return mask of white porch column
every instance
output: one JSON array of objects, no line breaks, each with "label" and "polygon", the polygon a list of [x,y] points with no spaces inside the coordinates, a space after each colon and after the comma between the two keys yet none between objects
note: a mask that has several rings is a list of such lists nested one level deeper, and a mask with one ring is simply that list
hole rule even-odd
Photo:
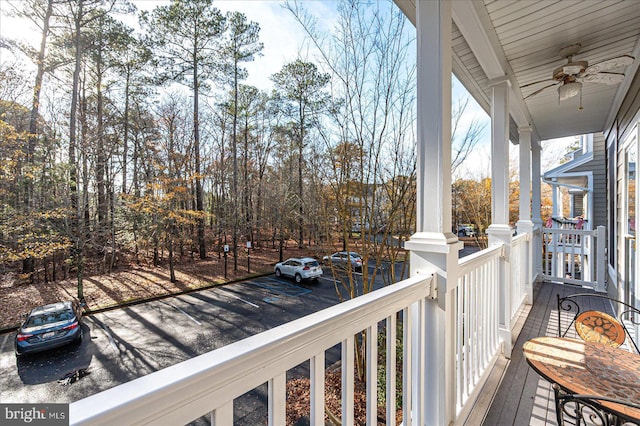
[{"label": "white porch column", "polygon": [[541,149],[539,141],[535,141],[532,145],[532,221],[534,225],[533,254],[533,277],[539,276],[542,272],[542,230],[543,222],[541,216],[541,208],[542,204],[541,195]]},{"label": "white porch column", "polygon": [[531,222],[531,208],[530,204],[531,200],[531,139],[532,129],[528,126],[522,126],[518,128],[519,138],[519,180],[520,184],[519,219],[518,224],[526,222]]},{"label": "white porch column", "polygon": [[489,245],[505,244],[505,255],[500,264],[500,294],[499,331],[504,356],[510,358],[512,346],[511,337],[511,286],[509,258],[512,237],[509,222],[509,125],[509,91],[510,84],[507,77],[503,77],[490,82],[492,89],[491,122],[492,148],[492,176],[492,222],[487,231],[489,238]]},{"label": "white porch column", "polygon": [[434,299],[412,306],[413,335],[414,339],[412,359],[413,392],[411,425],[447,425],[455,422],[455,314],[453,296],[457,278],[458,253],[463,245],[451,231],[451,29],[452,22],[450,1],[416,1],[417,70],[417,231],[404,246],[410,250],[411,276],[436,274],[437,292],[432,292]]},{"label": "white porch column", "polygon": [[532,128],[529,126],[523,126],[518,128],[519,136],[519,162],[520,190],[519,219],[516,225],[518,234],[527,233],[529,241],[527,245],[528,249],[524,261],[522,275],[524,282],[525,291],[527,296],[526,303],[532,304],[533,300],[532,272],[533,260],[532,262],[533,249],[533,223],[531,219],[531,140]]},{"label": "white porch column", "polygon": [[554,183],[552,186],[552,202],[553,200],[552,217],[554,218],[558,218],[563,215],[562,213],[564,210],[563,206],[562,193],[560,189],[559,185],[555,184],[556,178],[551,179]]}]

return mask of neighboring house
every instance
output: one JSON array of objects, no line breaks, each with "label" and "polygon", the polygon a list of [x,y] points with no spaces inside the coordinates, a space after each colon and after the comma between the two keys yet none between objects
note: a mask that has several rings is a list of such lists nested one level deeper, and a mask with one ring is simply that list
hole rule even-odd
[{"label": "neighboring house", "polygon": [[[585,233],[601,228],[600,238],[606,239],[607,212],[606,195],[606,180],[605,139],[602,133],[579,135],[577,149],[565,155],[565,162],[543,174],[542,181],[552,187],[552,213],[545,224],[543,235],[543,279],[554,279],[572,284],[598,286],[597,279],[605,281],[605,261],[604,244],[599,245],[601,252],[597,253],[598,245],[593,233]],[[549,228],[580,231],[572,238],[566,234],[552,232]],[[600,288],[605,290],[605,283],[601,282]]]},{"label": "neighboring house", "polygon": [[[603,133],[597,133],[579,136],[579,148],[566,155],[568,161],[544,173],[543,181],[552,187],[553,210],[552,216],[557,224],[565,220],[577,226],[580,216],[584,221],[583,229],[595,229],[599,226],[607,226],[606,179],[605,141]],[[565,206],[563,202],[568,197],[569,205]]]},{"label": "neighboring house", "polygon": [[[620,138],[614,128],[608,130],[609,140],[601,132],[579,136],[579,149],[567,154],[568,161],[544,173],[542,180],[552,186],[553,196],[552,227],[575,227],[579,217],[584,218],[584,230],[593,230],[600,226],[605,226],[607,233],[607,292],[614,297],[636,306],[640,305],[638,298],[640,287],[636,279],[636,268],[637,262],[635,226],[637,192],[636,187],[636,167],[638,147],[638,111],[634,117],[629,115],[640,106],[640,102],[629,100],[626,105],[634,106],[620,122],[626,123],[626,130]],[[566,207],[562,202],[568,198],[570,204]],[[635,85],[637,91],[640,84],[636,78]]]}]

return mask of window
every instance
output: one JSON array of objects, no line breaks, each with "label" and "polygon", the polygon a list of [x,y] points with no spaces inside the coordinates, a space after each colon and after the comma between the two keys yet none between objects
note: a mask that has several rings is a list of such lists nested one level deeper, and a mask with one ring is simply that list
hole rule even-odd
[{"label": "window", "polygon": [[636,285],[637,250],[636,246],[637,242],[636,236],[637,196],[636,180],[638,152],[638,126],[625,141],[623,152],[623,186],[621,196],[621,215],[620,232],[623,239],[622,256],[620,260],[625,261],[621,271],[621,282],[620,295],[624,302],[635,305]]},{"label": "window", "polygon": [[626,195],[627,217],[627,235],[631,236],[635,236],[635,227],[636,229],[635,220],[636,196],[636,167],[637,149],[636,144],[631,144],[627,150],[626,155]]}]

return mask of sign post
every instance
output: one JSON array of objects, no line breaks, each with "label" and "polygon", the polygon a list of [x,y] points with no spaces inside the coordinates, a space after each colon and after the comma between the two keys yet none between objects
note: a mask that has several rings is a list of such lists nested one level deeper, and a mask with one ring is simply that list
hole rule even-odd
[{"label": "sign post", "polygon": [[224,245],[223,252],[224,250],[224,275],[225,281],[227,278],[227,257],[229,250],[229,245]]},{"label": "sign post", "polygon": [[251,241],[247,241],[246,245],[247,249],[247,272],[250,273],[250,257]]}]

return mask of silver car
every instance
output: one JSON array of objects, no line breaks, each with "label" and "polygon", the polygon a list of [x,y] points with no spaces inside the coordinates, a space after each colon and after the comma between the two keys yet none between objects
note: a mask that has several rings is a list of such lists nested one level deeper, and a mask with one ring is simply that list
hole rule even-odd
[{"label": "silver car", "polygon": [[345,266],[349,263],[353,269],[353,270],[360,271],[363,265],[363,261],[361,257],[358,253],[354,252],[341,251],[334,253],[329,256],[324,256],[322,261],[326,264],[329,264],[337,266]]},{"label": "silver car", "polygon": [[318,277],[322,276],[323,271],[316,259],[305,257],[307,258],[290,258],[283,262],[277,263],[274,268],[275,275],[278,277],[283,276],[288,276],[294,278],[297,283],[299,283],[304,279],[312,279],[317,280]]},{"label": "silver car", "polygon": [[65,301],[38,307],[33,309],[19,328],[15,338],[15,352],[17,356],[25,354],[43,351],[72,343],[79,343],[82,338],[82,311],[78,305],[71,301]]}]

